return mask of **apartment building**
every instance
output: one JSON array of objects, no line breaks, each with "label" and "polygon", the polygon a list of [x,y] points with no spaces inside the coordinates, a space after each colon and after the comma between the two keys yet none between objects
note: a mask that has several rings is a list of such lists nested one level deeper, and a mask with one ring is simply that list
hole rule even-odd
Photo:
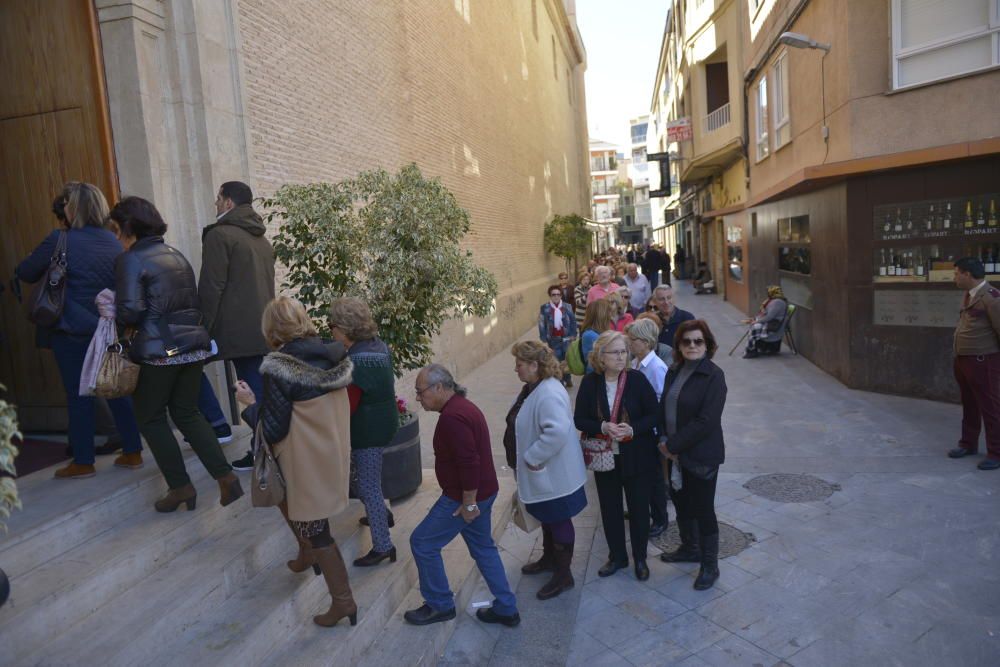
[{"label": "apartment building", "polygon": [[616,145],[597,139],[591,139],[589,145],[591,184],[591,210],[592,228],[595,232],[595,250],[599,251],[618,243],[619,227],[621,223],[621,201],[622,195],[619,187],[622,156]]},{"label": "apartment building", "polygon": [[[226,180],[243,180],[264,197],[286,183],[337,181],[377,166],[392,170],[411,162],[450,188],[473,222],[464,246],[495,275],[501,288],[493,316],[449,321],[436,343],[441,359],[461,375],[504,348],[535,322],[536,303],[563,263],[543,250],[543,226],[555,214],[589,214],[590,198],[584,78],[586,53],[576,26],[574,0],[535,0],[513,3],[454,1],[403,3],[387,0],[272,2],[264,0],[64,0],[60,2],[6,0],[0,4],[0,34],[5,45],[5,95],[2,101],[2,169],[17,176],[0,182],[6,231],[0,257],[0,271],[5,277],[54,225],[49,204],[65,180],[93,181],[113,200],[123,193],[152,199],[169,225],[167,238],[199,268],[202,227],[214,221],[215,189]],[[5,344],[0,347],[0,382],[8,386],[25,428],[60,428],[65,423],[65,400],[51,355],[34,347],[34,332],[8,290],[0,302]]]},{"label": "apartment building", "polygon": [[652,236],[651,232],[652,220],[649,191],[650,182],[649,171],[649,164],[647,158],[647,145],[649,121],[649,115],[643,115],[629,121],[630,129],[630,163],[628,174],[633,192],[634,220],[631,226],[623,224],[622,233],[631,235],[626,243],[639,243],[650,240]]},{"label": "apartment building", "polygon": [[1000,274],[1000,112],[1000,0],[890,0],[750,0],[743,4],[746,50],[741,64],[748,106],[747,141],[750,187],[745,217],[728,219],[729,243],[742,254],[751,311],[769,284],[780,284],[798,310],[793,323],[800,352],[851,387],[938,399],[957,399],[951,368],[951,338],[961,300],[951,281],[953,260],[970,254],[982,258],[989,274]]}]

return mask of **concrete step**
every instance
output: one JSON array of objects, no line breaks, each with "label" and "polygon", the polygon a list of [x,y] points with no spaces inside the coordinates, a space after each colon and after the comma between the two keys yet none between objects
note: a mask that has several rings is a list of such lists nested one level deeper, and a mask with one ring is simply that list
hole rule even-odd
[{"label": "concrete step", "polygon": [[[404,612],[420,606],[424,601],[417,587],[409,592],[386,622],[378,636],[356,662],[331,662],[326,664],[349,664],[361,667],[382,667],[386,665],[401,664],[417,666],[436,665],[443,654],[456,627],[456,620],[420,627],[407,624],[403,618]],[[482,579],[462,539],[457,538],[442,552],[447,573],[456,598],[456,608],[460,613],[470,605],[473,595]],[[494,504],[491,518],[493,539],[498,542],[507,528],[511,518],[511,496],[516,485],[512,478],[501,478],[498,498]]]}]

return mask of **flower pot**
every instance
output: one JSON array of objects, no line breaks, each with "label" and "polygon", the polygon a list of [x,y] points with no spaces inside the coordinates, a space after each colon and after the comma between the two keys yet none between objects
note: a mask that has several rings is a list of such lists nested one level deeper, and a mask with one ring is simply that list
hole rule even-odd
[{"label": "flower pot", "polygon": [[5,572],[0,568],[0,608],[5,604],[9,597],[10,591],[10,582]]},{"label": "flower pot", "polygon": [[421,459],[419,421],[415,414],[411,414],[407,422],[401,425],[391,443],[383,449],[382,474],[382,490],[385,497],[394,500],[413,493],[420,486],[422,479],[422,464]]}]

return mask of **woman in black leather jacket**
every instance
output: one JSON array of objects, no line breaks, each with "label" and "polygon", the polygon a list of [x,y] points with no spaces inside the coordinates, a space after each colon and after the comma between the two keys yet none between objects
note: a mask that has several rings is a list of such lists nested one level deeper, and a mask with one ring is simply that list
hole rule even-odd
[{"label": "woman in black leather jacket", "polygon": [[202,325],[195,277],[191,266],[180,252],[164,243],[163,236],[167,227],[153,204],[139,197],[126,197],[111,210],[110,218],[119,225],[125,251],[116,260],[116,285],[117,319],[120,324],[134,329],[129,357],[142,366],[133,399],[136,420],[169,487],[168,493],[153,504],[158,512],[173,512],[183,503],[189,511],[195,508],[197,493],[188,476],[180,449],[167,420],[167,412],[219,486],[221,505],[226,506],[244,494],[239,481],[226,460],[213,429],[199,411],[197,404],[204,361],[213,354],[213,344],[206,329]]}]

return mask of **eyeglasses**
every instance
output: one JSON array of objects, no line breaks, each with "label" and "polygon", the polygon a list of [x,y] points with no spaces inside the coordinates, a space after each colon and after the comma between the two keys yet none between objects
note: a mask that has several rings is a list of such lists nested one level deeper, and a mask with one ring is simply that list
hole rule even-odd
[{"label": "eyeglasses", "polygon": [[703,346],[705,344],[705,340],[702,338],[693,339],[689,338],[684,338],[680,340],[682,346],[697,347]]},{"label": "eyeglasses", "polygon": [[437,385],[429,385],[427,386],[422,388],[418,387],[415,387],[416,393],[416,397],[420,397],[423,393],[431,389]]},{"label": "eyeglasses", "polygon": [[602,352],[602,354],[610,356],[625,356],[628,354],[627,350],[607,350]]}]

